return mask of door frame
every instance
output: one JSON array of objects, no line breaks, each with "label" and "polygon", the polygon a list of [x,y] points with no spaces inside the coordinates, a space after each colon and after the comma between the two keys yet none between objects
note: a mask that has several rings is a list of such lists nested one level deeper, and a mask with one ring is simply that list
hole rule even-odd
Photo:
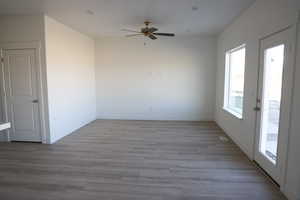
[{"label": "door frame", "polygon": [[[3,51],[6,50],[16,50],[29,49],[33,49],[35,53],[35,59],[37,67],[36,66],[37,80],[37,93],[39,100],[39,106],[38,104],[39,112],[39,116],[41,136],[41,142],[45,144],[49,143],[47,138],[46,119],[46,110],[45,103],[46,99],[44,94],[45,94],[43,85],[43,81],[45,76],[43,74],[41,58],[41,43],[38,41],[35,41],[31,42],[16,42],[0,43],[0,54],[2,58],[3,56]],[[0,81],[1,89],[0,87],[1,100],[2,104],[1,107],[3,111],[3,117],[2,115],[4,121],[8,122],[7,104],[5,88],[4,77],[4,64],[5,63],[1,62],[0,69],[1,76],[0,77]],[[7,136],[6,138],[7,142],[11,142],[9,131],[9,130],[10,129],[6,130]]]},{"label": "door frame", "polygon": [[[261,59],[262,53],[262,42],[263,40],[290,29],[291,33],[294,36],[290,38],[292,46],[288,50],[289,52],[287,60],[285,65],[290,65],[290,70],[287,76],[291,79],[288,86],[289,90],[288,97],[288,118],[289,116],[288,122],[287,135],[285,139],[285,144],[281,150],[281,160],[279,164],[281,168],[279,180],[278,184],[279,184],[282,191],[286,190],[285,189],[287,166],[289,148],[290,132],[291,125],[290,118],[291,120],[292,109],[294,90],[294,79],[295,79],[294,75],[295,67],[296,51],[297,45],[296,47],[297,35],[297,24],[293,24],[280,30],[259,39],[259,54],[258,58],[259,58],[258,62],[259,62],[257,74],[258,75],[256,97],[256,104],[255,102],[256,107],[260,106],[258,100],[260,93],[260,84],[263,74],[261,74],[262,68],[263,68],[262,63],[262,57]],[[260,120],[260,112],[256,112],[255,117],[255,125],[254,144],[253,159],[255,162],[256,153],[258,146],[259,148],[260,129],[258,120]]]}]

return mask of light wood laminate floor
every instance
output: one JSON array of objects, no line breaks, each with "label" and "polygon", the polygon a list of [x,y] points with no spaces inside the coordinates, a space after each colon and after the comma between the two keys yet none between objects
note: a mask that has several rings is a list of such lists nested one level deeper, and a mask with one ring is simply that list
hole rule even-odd
[{"label": "light wood laminate floor", "polygon": [[66,137],[54,145],[47,145],[27,143],[0,143],[0,200],[7,200],[134,200],[274,200],[285,199],[275,186],[271,184],[267,178],[263,176],[234,143],[219,140],[219,136],[225,136],[222,131],[214,122],[186,122],[154,121],[127,121],[97,120]]}]

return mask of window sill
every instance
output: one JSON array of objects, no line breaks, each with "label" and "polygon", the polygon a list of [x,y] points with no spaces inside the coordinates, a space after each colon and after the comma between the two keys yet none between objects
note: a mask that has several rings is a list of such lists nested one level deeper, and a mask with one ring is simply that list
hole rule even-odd
[{"label": "window sill", "polygon": [[236,118],[240,120],[243,120],[243,116],[240,114],[228,108],[224,107],[223,108],[224,112],[225,111]]}]

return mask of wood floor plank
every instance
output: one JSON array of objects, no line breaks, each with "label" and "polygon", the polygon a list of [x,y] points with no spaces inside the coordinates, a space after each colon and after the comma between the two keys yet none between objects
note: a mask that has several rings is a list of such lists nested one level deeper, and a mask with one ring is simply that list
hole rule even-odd
[{"label": "wood floor plank", "polygon": [[140,199],[149,200],[266,200],[281,200],[286,199],[272,183],[264,176],[255,167],[232,141],[220,141],[219,136],[225,136],[221,129],[213,122],[148,121],[97,120],[92,123],[80,129],[53,145],[46,145],[27,143],[0,143],[0,200],[7,200],[30,200],[58,200],[62,199],[69,200],[130,200]]}]

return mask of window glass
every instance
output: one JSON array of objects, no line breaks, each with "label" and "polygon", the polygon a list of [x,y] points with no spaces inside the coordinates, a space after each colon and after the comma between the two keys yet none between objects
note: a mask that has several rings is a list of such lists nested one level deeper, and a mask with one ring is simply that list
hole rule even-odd
[{"label": "window glass", "polygon": [[226,71],[225,78],[226,82],[225,85],[225,89],[224,108],[233,114],[240,118],[242,117],[243,109],[244,84],[245,61],[245,54],[246,52],[245,45],[242,46],[237,48],[229,51],[226,54]]}]

